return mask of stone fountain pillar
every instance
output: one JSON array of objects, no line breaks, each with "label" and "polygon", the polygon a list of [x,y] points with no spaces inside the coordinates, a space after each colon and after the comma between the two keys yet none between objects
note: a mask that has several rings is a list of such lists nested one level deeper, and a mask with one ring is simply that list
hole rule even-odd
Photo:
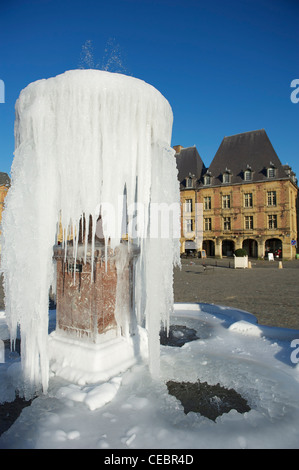
[{"label": "stone fountain pillar", "polygon": [[[66,252],[60,245],[54,248],[54,258],[57,264],[57,289],[56,293],[57,311],[57,329],[77,337],[90,339],[95,343],[99,335],[117,336],[117,326],[115,315],[117,280],[116,255],[108,251],[107,262],[105,260],[104,246],[97,246],[94,255],[95,259],[91,260],[91,249],[87,250],[86,264],[82,258],[77,259],[75,265],[71,246]],[[124,267],[123,281],[128,295],[124,300],[127,304],[127,309],[132,309],[132,294],[133,288],[131,280],[132,274],[132,257]],[[92,263],[94,264],[92,273]]]},{"label": "stone fountain pillar", "polygon": [[[136,346],[136,323],[134,317],[134,263],[138,253],[133,249],[128,250],[128,246],[126,242],[121,243],[114,251],[108,248],[105,254],[105,244],[96,242],[93,259],[91,257],[91,245],[87,247],[86,257],[84,256],[85,246],[79,245],[75,264],[74,261],[73,246],[68,246],[66,250],[61,244],[54,247],[54,258],[57,268],[56,311],[56,331],[50,335],[50,344],[51,368],[58,375],[68,378],[77,379],[78,382],[92,382],[101,379],[105,380],[116,373],[126,369],[135,363],[138,358]],[[119,291],[120,298],[116,299]]]}]

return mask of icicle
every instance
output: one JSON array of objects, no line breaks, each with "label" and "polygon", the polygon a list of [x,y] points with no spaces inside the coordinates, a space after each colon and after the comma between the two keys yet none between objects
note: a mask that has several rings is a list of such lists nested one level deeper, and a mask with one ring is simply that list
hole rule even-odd
[{"label": "icicle", "polygon": [[78,251],[79,233],[79,229],[80,219],[75,226],[75,224],[73,224],[73,249],[74,267],[74,285],[76,281],[76,274],[77,270],[76,268]]},{"label": "icicle", "polygon": [[91,282],[93,282],[94,278],[94,261],[95,243],[96,224],[96,217],[93,213],[92,218],[92,235],[91,254],[91,262],[90,260],[91,266]]},{"label": "icicle", "polygon": [[[178,244],[172,241],[173,234],[170,230],[168,241],[148,240],[151,223],[151,202],[179,203],[179,190],[175,160],[170,148],[172,112],[168,102],[156,89],[142,81],[128,76],[95,70],[73,70],[49,79],[34,82],[22,91],[16,105],[15,142],[15,154],[12,170],[12,180],[2,221],[2,241],[1,268],[4,274],[6,312],[13,342],[16,337],[17,326],[21,325],[22,341],[22,360],[24,376],[32,389],[40,387],[46,392],[48,376],[47,347],[48,292],[53,279],[53,246],[56,240],[56,226],[58,217],[62,233],[62,248],[64,252],[64,264],[67,260],[69,230],[72,229],[74,267],[78,254],[79,227],[84,228],[84,264],[87,260],[88,242],[91,235],[91,264],[93,273],[94,240],[97,208],[109,203],[113,214],[103,214],[106,268],[108,260],[108,247],[114,250],[121,241],[121,211],[117,207],[126,187],[127,208],[138,203],[138,232],[133,242],[140,251],[140,258],[136,263],[136,314],[142,323],[146,314],[153,357],[157,357],[159,352],[157,336],[161,319],[166,322],[172,300],[172,267],[179,256]],[[92,229],[88,228],[91,216]]]},{"label": "icicle", "polygon": [[84,251],[84,264],[86,264],[87,258],[88,241],[89,235],[89,215],[87,219],[86,215],[85,213],[85,233],[84,246],[85,244]]}]

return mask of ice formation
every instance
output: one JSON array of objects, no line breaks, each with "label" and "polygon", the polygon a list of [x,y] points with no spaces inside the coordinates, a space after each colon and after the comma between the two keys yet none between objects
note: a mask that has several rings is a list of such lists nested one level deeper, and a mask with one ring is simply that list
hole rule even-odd
[{"label": "ice formation", "polygon": [[[159,449],[167,453],[178,453],[178,449],[186,449],[195,456],[193,449],[298,449],[299,417],[299,357],[293,358],[294,346],[291,341],[298,342],[299,331],[294,329],[276,328],[258,324],[257,318],[246,312],[231,307],[203,304],[175,304],[173,313],[170,317],[170,325],[178,328],[186,338],[183,328],[195,330],[197,337],[181,346],[161,346],[160,369],[160,380],[152,380],[145,362],[134,365],[124,372],[100,383],[90,384],[74,382],[71,375],[65,380],[59,376],[49,382],[48,395],[36,398],[31,405],[25,408],[15,423],[0,436],[0,449],[106,449],[111,455],[111,449],[119,449],[128,455],[128,451],[152,449]],[[249,403],[250,411],[241,414],[234,409],[217,417],[215,422],[197,412],[185,413],[181,401],[168,393],[167,381],[195,383],[199,381],[236,390]],[[19,356],[13,353],[0,368],[0,403],[15,400],[15,386],[19,378]],[[6,316],[0,311],[0,339],[7,339]],[[50,327],[55,328],[55,311],[50,311]],[[215,395],[215,403],[220,398]],[[98,410],[94,414],[89,410]]]},{"label": "ice formation", "polygon": [[[169,227],[168,236],[160,236],[153,224],[153,214],[158,204],[179,205],[179,191],[174,153],[170,146],[173,115],[169,102],[153,87],[140,80],[128,76],[95,70],[73,70],[57,76],[32,83],[22,91],[16,105],[15,138],[15,151],[12,169],[12,184],[8,194],[3,218],[2,267],[4,278],[6,309],[11,338],[14,342],[20,325],[22,344],[22,361],[26,396],[41,388],[47,390],[49,374],[47,345],[48,327],[48,295],[55,278],[52,258],[59,219],[65,234],[71,229],[74,235],[79,234],[80,220],[92,218],[92,236],[96,230],[96,221],[101,213],[105,240],[114,249],[119,245],[122,235],[123,219],[122,202],[125,191],[127,208],[135,211],[128,226],[128,237],[140,250],[135,275],[136,282],[135,303],[138,322],[145,321],[149,336],[150,370],[156,373],[159,361],[159,331],[161,318],[165,323],[173,304],[172,267],[179,262],[179,218],[174,218]],[[74,258],[78,245],[78,235],[74,244]]]}]

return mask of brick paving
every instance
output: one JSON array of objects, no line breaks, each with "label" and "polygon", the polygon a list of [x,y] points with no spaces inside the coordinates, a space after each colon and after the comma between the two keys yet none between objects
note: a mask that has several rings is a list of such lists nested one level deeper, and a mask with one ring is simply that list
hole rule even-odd
[{"label": "brick paving", "polygon": [[282,261],[283,268],[279,269],[279,261],[269,261],[251,260],[252,269],[233,269],[233,258],[217,260],[211,258],[205,259],[182,259],[182,267],[180,271],[177,267],[174,273],[174,294],[175,302],[190,302],[209,303],[218,305],[229,306],[250,312],[256,316],[259,324],[289,328],[299,329],[299,260],[287,261]]}]

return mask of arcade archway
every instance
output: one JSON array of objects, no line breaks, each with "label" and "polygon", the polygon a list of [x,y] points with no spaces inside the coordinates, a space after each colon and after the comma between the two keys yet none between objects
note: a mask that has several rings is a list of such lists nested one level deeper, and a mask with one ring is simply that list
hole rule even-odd
[{"label": "arcade archway", "polygon": [[267,239],[265,243],[265,258],[269,257],[268,256],[268,253],[273,253],[275,258],[282,258],[283,254],[282,249],[282,242],[280,239],[276,238],[270,238],[272,239]]},{"label": "arcade archway", "polygon": [[207,257],[211,257],[215,256],[215,244],[213,240],[204,240],[202,246],[203,250],[205,250],[206,254]]},{"label": "arcade archway", "polygon": [[253,258],[257,258],[258,256],[258,245],[256,240],[252,239],[246,239],[243,241],[242,248],[246,250],[248,256]]},{"label": "arcade archway", "polygon": [[234,241],[227,239],[226,239],[222,241],[222,256],[228,257],[233,256],[233,254],[235,250],[235,245]]}]

